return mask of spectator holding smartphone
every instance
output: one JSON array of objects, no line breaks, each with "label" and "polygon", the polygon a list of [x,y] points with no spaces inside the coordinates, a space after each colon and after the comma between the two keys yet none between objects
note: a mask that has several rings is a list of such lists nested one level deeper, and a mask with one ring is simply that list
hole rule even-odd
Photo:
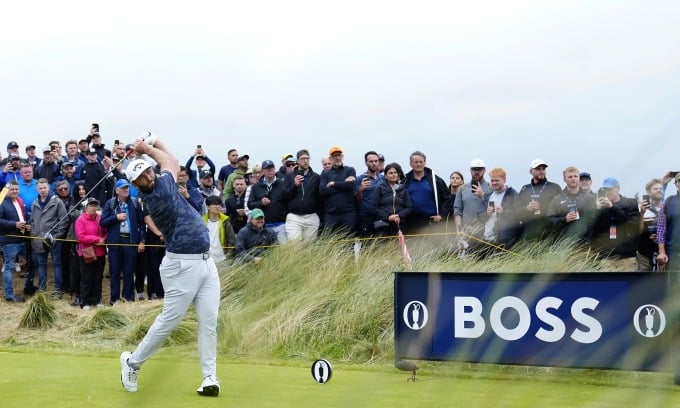
[{"label": "spectator holding smartphone", "polygon": [[522,223],[522,238],[528,240],[538,240],[544,237],[551,231],[550,226],[550,222],[547,216],[548,212],[548,208],[553,198],[563,190],[558,184],[548,181],[547,176],[547,169],[548,165],[543,159],[535,159],[531,162],[529,171],[532,177],[529,183],[523,186],[520,191],[518,199],[518,214]]},{"label": "spectator holding smartphone", "polygon": [[454,212],[456,227],[460,237],[459,247],[461,246],[474,245],[480,242],[474,239],[483,240],[484,226],[486,219],[487,206],[484,197],[492,192],[489,184],[484,178],[486,170],[486,166],[483,160],[479,159],[473,159],[470,164],[471,181],[458,188],[454,204]]},{"label": "spectator holding smartphone", "polygon": [[663,182],[659,179],[652,179],[646,184],[645,189],[646,193],[643,197],[640,203],[640,236],[636,255],[637,263],[637,270],[640,272],[652,272],[658,270],[656,260],[658,252],[658,247],[656,242],[657,234],[657,222],[659,213],[663,211]]},{"label": "spectator holding smartphone", "polygon": [[610,177],[605,179],[598,193],[596,204],[597,209],[590,235],[590,239],[592,247],[611,259],[618,261],[616,267],[628,271],[633,271],[637,270],[636,259],[636,251],[638,246],[640,226],[640,214],[637,201],[632,198],[623,197],[620,193],[620,183],[614,178]]}]

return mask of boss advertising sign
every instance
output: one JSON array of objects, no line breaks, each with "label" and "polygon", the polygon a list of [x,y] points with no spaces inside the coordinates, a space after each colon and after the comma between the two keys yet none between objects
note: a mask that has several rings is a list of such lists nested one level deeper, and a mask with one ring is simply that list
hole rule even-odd
[{"label": "boss advertising sign", "polygon": [[666,295],[666,275],[662,273],[616,273],[536,274],[397,272],[395,276],[395,350],[397,358],[424,359],[530,365],[671,371],[669,321],[663,306]]}]

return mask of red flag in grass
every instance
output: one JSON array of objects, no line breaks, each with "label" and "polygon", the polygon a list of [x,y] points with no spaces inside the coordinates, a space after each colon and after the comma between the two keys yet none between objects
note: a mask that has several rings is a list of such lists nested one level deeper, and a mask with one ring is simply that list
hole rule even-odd
[{"label": "red flag in grass", "polygon": [[409,269],[411,268],[411,258],[406,245],[405,238],[401,230],[399,228],[398,233],[398,238],[400,245],[406,264]]}]

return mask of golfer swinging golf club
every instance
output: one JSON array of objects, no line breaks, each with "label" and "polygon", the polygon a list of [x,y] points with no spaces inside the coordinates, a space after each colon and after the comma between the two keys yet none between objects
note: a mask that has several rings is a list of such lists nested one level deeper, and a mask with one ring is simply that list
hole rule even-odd
[{"label": "golfer swinging golf club", "polygon": [[166,253],[159,268],[165,293],[162,310],[134,352],[125,351],[120,355],[122,385],[127,392],[137,392],[137,377],[142,364],[160,348],[166,338],[180,322],[193,302],[198,320],[198,347],[203,379],[197,393],[204,396],[218,396],[220,385],[216,375],[216,332],[218,309],[220,298],[220,284],[216,266],[209,254],[210,244],[208,231],[199,214],[178,192],[176,182],[179,167],[176,159],[162,141],[148,131],[142,138],[135,141],[133,147],[136,152],[150,156],[160,165],[161,175],[155,174],[151,164],[142,159],[136,159],[129,164],[126,171],[129,181],[139,189],[142,200],[153,220],[166,239]]}]

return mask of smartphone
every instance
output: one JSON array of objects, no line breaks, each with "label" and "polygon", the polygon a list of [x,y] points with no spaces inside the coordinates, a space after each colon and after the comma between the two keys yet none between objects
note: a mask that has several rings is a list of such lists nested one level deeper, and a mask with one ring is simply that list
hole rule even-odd
[{"label": "smartphone", "polygon": [[493,201],[489,201],[488,204],[488,208],[489,206],[492,210],[492,212],[495,211],[495,202]]},{"label": "smartphone", "polygon": [[186,188],[186,183],[184,182],[178,182],[178,186],[184,188]]},{"label": "smartphone", "polygon": [[109,158],[111,158],[111,152],[109,151],[105,151],[105,156]]},{"label": "smartphone", "polygon": [[597,196],[599,198],[606,197],[607,192],[607,188],[603,187],[602,187],[598,189]]},{"label": "smartphone", "polygon": [[120,142],[117,138],[114,143],[114,145],[119,145],[120,143]]},{"label": "smartphone", "polygon": [[643,203],[644,202],[650,203],[650,199],[649,195],[646,195],[646,194],[642,196]]},{"label": "smartphone", "polygon": [[197,149],[201,149],[202,147],[202,145],[198,144],[197,147]]},{"label": "smartphone", "polygon": [[472,187],[473,186],[479,187],[479,183],[480,185],[479,181],[475,180],[472,180],[471,183]]}]

